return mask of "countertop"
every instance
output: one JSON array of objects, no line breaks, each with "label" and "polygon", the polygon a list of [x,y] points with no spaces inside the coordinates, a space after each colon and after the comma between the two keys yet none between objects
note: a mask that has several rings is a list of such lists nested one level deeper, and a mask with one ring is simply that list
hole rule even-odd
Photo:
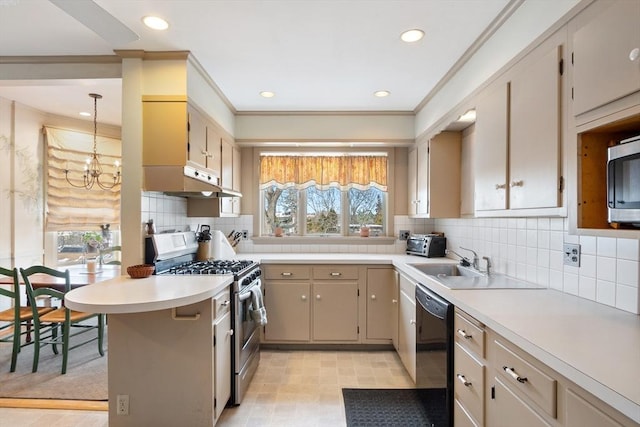
[{"label": "countertop", "polygon": [[[550,289],[505,289],[449,290],[408,264],[415,263],[457,263],[451,259],[382,254],[269,253],[265,254],[238,254],[239,259],[251,259],[266,264],[309,264],[313,263],[391,265],[413,281],[420,282],[571,381],[594,395],[636,422],[640,423],[640,316]],[[131,279],[125,275],[104,282],[76,289],[67,294],[66,301],[70,308],[83,311],[109,313],[128,313],[158,310],[194,303],[213,296],[232,282],[232,276],[153,276],[143,279]]]},{"label": "countertop", "polygon": [[75,289],[65,295],[65,305],[74,310],[97,313],[116,314],[145,312],[173,308],[195,303],[214,296],[232,283],[233,279],[232,275],[207,276],[152,276],[140,279],[133,279],[128,276],[121,276],[94,284]]},{"label": "countertop", "polygon": [[559,373],[640,424],[640,316],[588,300],[550,289],[503,289],[449,290],[407,264],[416,263],[457,263],[449,258],[427,258],[405,255],[323,253],[301,254],[240,254],[239,257],[256,260],[264,264],[273,263],[301,264],[310,263],[393,265],[397,270],[414,281],[420,282]]}]

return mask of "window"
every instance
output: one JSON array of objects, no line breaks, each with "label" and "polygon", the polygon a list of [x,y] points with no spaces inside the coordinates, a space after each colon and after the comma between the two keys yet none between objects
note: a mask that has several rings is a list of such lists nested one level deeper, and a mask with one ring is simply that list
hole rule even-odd
[{"label": "window", "polygon": [[387,164],[385,155],[291,155],[285,156],[261,155],[261,235],[273,235],[279,226],[285,235],[314,236],[345,236],[359,234],[361,228],[367,226],[373,236],[385,234],[387,198],[386,184]]}]

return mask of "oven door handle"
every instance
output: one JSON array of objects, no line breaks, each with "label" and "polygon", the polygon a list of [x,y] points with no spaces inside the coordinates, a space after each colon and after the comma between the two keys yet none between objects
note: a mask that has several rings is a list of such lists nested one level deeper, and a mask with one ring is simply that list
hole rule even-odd
[{"label": "oven door handle", "polygon": [[258,278],[258,280],[256,280],[255,284],[245,291],[239,294],[239,301],[241,302],[245,301],[251,297],[252,291],[255,288],[259,288],[261,293],[261,282]]}]

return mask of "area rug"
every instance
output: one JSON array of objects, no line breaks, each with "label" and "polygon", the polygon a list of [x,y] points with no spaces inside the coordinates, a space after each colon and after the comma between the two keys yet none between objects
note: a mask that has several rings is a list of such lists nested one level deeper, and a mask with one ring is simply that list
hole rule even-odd
[{"label": "area rug", "polygon": [[347,427],[419,426],[447,427],[446,404],[446,398],[445,389],[362,389],[342,388],[344,400]]},{"label": "area rug", "polygon": [[97,340],[70,351],[68,358],[67,371],[65,375],[61,375],[62,361],[61,351],[57,356],[53,352],[51,346],[41,347],[39,364],[37,373],[32,373],[33,346],[24,347],[19,355],[15,372],[10,373],[11,353],[11,343],[0,343],[0,398],[49,399],[101,401],[107,401],[108,397],[107,358],[107,341],[105,332],[105,339],[104,343],[105,355],[101,357],[98,351]]}]

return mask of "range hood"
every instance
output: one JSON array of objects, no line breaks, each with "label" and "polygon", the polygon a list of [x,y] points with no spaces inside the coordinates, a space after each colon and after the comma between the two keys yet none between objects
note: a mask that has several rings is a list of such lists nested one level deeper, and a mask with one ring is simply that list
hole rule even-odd
[{"label": "range hood", "polygon": [[146,166],[143,168],[144,176],[144,182],[143,187],[145,191],[159,191],[171,196],[196,198],[242,197],[242,194],[233,190],[224,188],[219,185],[219,178],[208,171],[189,166]]}]

